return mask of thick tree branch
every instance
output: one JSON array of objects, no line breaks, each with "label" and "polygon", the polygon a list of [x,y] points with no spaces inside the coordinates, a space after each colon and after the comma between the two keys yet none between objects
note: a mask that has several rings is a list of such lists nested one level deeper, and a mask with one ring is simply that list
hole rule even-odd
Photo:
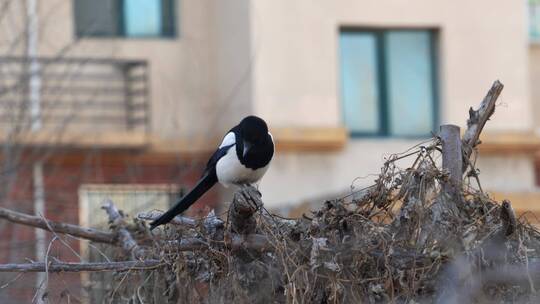
[{"label": "thick tree branch", "polygon": [[440,135],[442,143],[442,163],[443,169],[447,170],[449,174],[449,181],[445,184],[445,188],[448,193],[452,193],[453,196],[457,198],[461,192],[462,178],[462,170],[463,166],[462,163],[463,159],[462,148],[462,143],[460,137],[460,130],[459,126],[448,124],[440,126]]},{"label": "thick tree branch", "polygon": [[98,230],[65,223],[49,221],[46,222],[43,218],[14,211],[4,208],[0,208],[0,217],[11,222],[43,229],[49,231],[53,230],[56,233],[68,234],[73,236],[90,240],[96,242],[112,244],[116,243],[115,234]]},{"label": "thick tree branch", "polygon": [[0,264],[0,272],[46,272],[44,271],[53,272],[86,272],[115,271],[142,270],[158,268],[162,263],[158,260],[145,260],[143,261],[132,261],[112,262],[90,263],[75,263],[53,262],[49,263],[46,268],[45,263],[41,262],[18,264]]},{"label": "thick tree branch", "polygon": [[253,216],[258,209],[263,205],[260,192],[252,186],[249,185],[244,187],[235,193],[233,200],[229,209],[229,222],[230,224],[229,228],[230,232],[241,234],[249,234],[255,232],[256,225],[256,221]]}]

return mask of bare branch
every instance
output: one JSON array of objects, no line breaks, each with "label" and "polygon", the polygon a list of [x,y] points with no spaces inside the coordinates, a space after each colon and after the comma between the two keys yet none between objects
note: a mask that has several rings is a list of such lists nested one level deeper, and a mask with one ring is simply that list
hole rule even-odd
[{"label": "bare branch", "polygon": [[111,200],[107,199],[102,207],[107,213],[109,217],[109,221],[112,227],[116,229],[118,234],[118,240],[124,251],[131,254],[134,259],[144,256],[145,252],[143,248],[139,247],[137,243],[126,228],[128,224],[124,221],[124,217],[118,210]]},{"label": "bare branch", "polygon": [[163,264],[158,260],[146,260],[142,261],[133,261],[111,262],[78,263],[51,262],[47,265],[42,262],[19,264],[0,264],[0,272],[80,272],[85,272],[116,271],[143,270],[154,269],[159,267]]},{"label": "bare branch", "polygon": [[[224,242],[227,248],[234,250],[243,249],[251,249],[259,251],[267,251],[272,249],[273,247],[267,236],[260,234],[255,234],[241,235],[232,233],[225,235]],[[176,251],[203,251],[211,248],[209,243],[202,239],[198,238],[186,238],[179,241],[172,241],[168,243],[174,247]]]},{"label": "bare branch", "polygon": [[169,245],[174,246],[175,250],[182,251],[189,251],[206,250],[210,248],[209,246],[210,244],[202,239],[198,238],[185,238],[185,239],[170,241],[168,243]]},{"label": "bare branch", "polygon": [[[169,222],[169,224],[186,226],[193,227],[197,226],[197,222],[195,219],[179,215],[175,217]],[[160,217],[163,213],[164,212],[156,211],[151,211],[149,212],[142,212],[137,215],[137,218],[144,220],[148,220],[152,221]]]},{"label": "bare branch", "polygon": [[229,248],[234,250],[246,248],[261,251],[265,251],[269,250],[274,247],[269,241],[267,236],[261,234],[257,234],[241,235],[232,234],[230,239]]},{"label": "bare branch", "polygon": [[500,216],[502,223],[503,221],[504,232],[505,236],[509,236],[515,232],[517,228],[517,221],[515,213],[511,205],[511,202],[507,200],[503,200],[503,202],[501,206]]},{"label": "bare branch", "polygon": [[68,234],[96,242],[113,244],[117,241],[113,233],[106,232],[91,228],[87,228],[71,224],[49,221],[45,221],[43,218],[22,213],[3,208],[0,207],[0,217],[11,222],[34,227],[57,233]]}]

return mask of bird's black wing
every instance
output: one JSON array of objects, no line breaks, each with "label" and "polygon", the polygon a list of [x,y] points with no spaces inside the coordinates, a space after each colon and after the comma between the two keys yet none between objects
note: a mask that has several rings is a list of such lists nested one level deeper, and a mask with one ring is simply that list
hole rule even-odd
[{"label": "bird's black wing", "polygon": [[150,228],[151,230],[160,225],[170,222],[175,216],[180,214],[186,210],[214,185],[217,183],[216,164],[220,158],[222,158],[236,143],[232,143],[221,147],[216,150],[209,160],[201,178],[195,187],[169,210],[151,223]]},{"label": "bird's black wing", "polygon": [[203,176],[213,171],[214,171],[215,174],[215,167],[219,159],[220,159],[227,153],[229,149],[235,145],[236,144],[231,144],[218,148],[210,158],[207,163],[205,171],[204,171],[202,176]]},{"label": "bird's black wing", "polygon": [[[215,168],[218,161],[220,159],[228,152],[230,148],[234,148],[235,144],[237,149],[239,144],[237,139],[239,138],[239,131],[237,126],[235,126],[226,134],[221,145],[213,154],[210,158],[207,163],[206,168],[203,173],[203,176],[213,171],[215,172]],[[227,138],[230,133],[234,134],[234,140],[227,141]],[[241,145],[241,140],[240,143]]]}]

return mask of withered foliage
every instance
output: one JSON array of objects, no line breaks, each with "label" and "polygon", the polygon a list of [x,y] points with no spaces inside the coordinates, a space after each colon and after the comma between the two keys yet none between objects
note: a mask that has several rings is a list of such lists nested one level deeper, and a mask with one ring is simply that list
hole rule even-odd
[{"label": "withered foliage", "polygon": [[299,219],[287,219],[270,214],[259,204],[257,195],[250,187],[239,192],[248,207],[243,215],[248,224],[242,227],[230,221],[233,216],[222,215],[223,221],[212,214],[195,225],[169,225],[152,237],[140,221],[130,229],[138,232],[138,238],[147,250],[146,256],[162,261],[162,267],[142,272],[122,272],[114,276],[107,298],[110,302],[149,303],[468,303],[516,302],[537,303],[540,299],[535,293],[540,284],[540,233],[523,218],[516,218],[509,201],[496,202],[480,189],[478,172],[472,163],[459,193],[446,191],[450,176],[440,167],[441,151],[440,139],[436,138],[402,154],[389,156],[373,186],[358,190],[352,189],[350,195],[325,202],[321,208]]}]

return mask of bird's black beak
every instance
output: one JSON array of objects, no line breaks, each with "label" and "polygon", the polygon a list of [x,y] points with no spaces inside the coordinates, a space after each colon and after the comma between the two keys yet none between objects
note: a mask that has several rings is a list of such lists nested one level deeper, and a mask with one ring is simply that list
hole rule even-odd
[{"label": "bird's black beak", "polygon": [[243,157],[245,158],[246,156],[249,152],[252,146],[252,144],[246,141],[244,141],[243,144]]}]

